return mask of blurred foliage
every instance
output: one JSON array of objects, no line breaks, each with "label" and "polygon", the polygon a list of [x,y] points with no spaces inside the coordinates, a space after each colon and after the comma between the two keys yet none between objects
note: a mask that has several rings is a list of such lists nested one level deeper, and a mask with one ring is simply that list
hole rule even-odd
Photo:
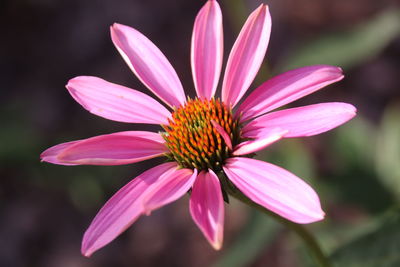
[{"label": "blurred foliage", "polygon": [[279,231],[280,226],[270,218],[269,218],[262,213],[256,210],[252,210],[251,215],[247,223],[241,231],[240,235],[236,238],[236,242],[231,246],[225,250],[216,263],[213,264],[213,267],[234,267],[249,266],[259,255],[273,240]]},{"label": "blurred foliage", "polygon": [[258,159],[270,162],[283,167],[289,170],[306,181],[311,184],[315,182],[316,172],[315,163],[309,150],[304,142],[298,139],[284,139],[279,141],[276,145],[275,149],[271,148],[259,152],[257,156]]},{"label": "blurred foliage", "polygon": [[376,166],[380,179],[390,193],[391,192],[395,198],[396,197],[399,202],[400,198],[400,116],[400,103],[395,103],[388,106],[385,111],[382,122],[379,129],[379,134],[376,146],[376,153],[374,153],[376,161]]},{"label": "blurred foliage", "polygon": [[339,66],[345,69],[349,69],[364,62],[380,53],[387,45],[392,40],[400,35],[400,11],[397,9],[390,9],[381,13],[371,20],[356,26],[352,29],[345,32],[334,33],[330,33],[306,44],[289,55],[286,60],[283,60],[280,68],[285,70],[307,65],[324,64]]},{"label": "blurred foliage", "polygon": [[395,267],[400,266],[400,215],[400,208],[396,208],[378,220],[376,229],[367,232],[335,251],[332,255],[331,258],[335,266],[358,267]]},{"label": "blurred foliage", "polygon": [[393,199],[381,182],[374,167],[374,158],[376,145],[376,129],[365,120],[362,115],[358,115],[353,121],[337,129],[335,133],[336,137],[330,145],[330,153],[329,157],[335,159],[335,164],[331,170],[331,174],[327,182],[330,185],[332,193],[341,197],[337,201],[354,204],[373,213],[382,212],[393,203]]},{"label": "blurred foliage", "polygon": [[19,110],[23,107],[20,103],[14,103],[10,104],[2,105],[2,111],[0,114],[0,120],[2,123],[2,127],[0,133],[0,162],[5,163],[12,164],[29,161],[33,157],[37,159],[39,157],[36,153],[40,142],[39,138],[35,132],[32,123],[28,121]]}]

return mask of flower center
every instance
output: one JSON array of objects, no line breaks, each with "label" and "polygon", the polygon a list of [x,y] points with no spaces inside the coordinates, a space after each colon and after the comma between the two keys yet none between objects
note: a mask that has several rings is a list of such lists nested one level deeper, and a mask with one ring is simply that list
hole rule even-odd
[{"label": "flower center", "polygon": [[[169,120],[169,125],[163,127],[166,131],[163,135],[170,152],[167,156],[171,160],[176,161],[182,168],[195,168],[199,170],[205,170],[209,168],[215,171],[220,171],[225,160],[231,156],[232,151],[230,147],[233,147],[240,142],[240,129],[239,120],[233,118],[231,109],[227,107],[218,99],[207,100],[206,99],[188,99],[185,105],[178,108],[172,114],[172,119]],[[215,123],[221,126],[230,138],[232,146],[227,145],[222,136],[212,123]]]}]

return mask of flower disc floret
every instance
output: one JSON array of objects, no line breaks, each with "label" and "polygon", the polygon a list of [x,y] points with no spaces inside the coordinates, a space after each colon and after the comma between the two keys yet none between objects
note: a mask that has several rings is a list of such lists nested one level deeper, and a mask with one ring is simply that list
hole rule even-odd
[{"label": "flower disc floret", "polygon": [[[240,129],[239,120],[233,118],[231,109],[226,106],[218,99],[213,99],[209,100],[196,98],[188,100],[185,105],[178,108],[172,114],[172,119],[169,119],[169,125],[164,127],[166,131],[163,135],[170,153],[168,156],[171,160],[175,161],[183,168],[195,168],[199,170],[204,170],[211,169],[218,172],[225,161],[232,153],[232,148],[240,142]],[[220,125],[231,140],[232,144],[228,144],[214,125]]]}]

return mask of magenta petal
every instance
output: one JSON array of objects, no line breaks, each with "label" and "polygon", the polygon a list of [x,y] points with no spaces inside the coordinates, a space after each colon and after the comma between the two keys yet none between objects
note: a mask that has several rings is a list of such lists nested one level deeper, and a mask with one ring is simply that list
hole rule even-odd
[{"label": "magenta petal", "polygon": [[293,137],[299,137],[316,135],[330,130],[348,121],[356,115],[356,108],[350,104],[344,103],[320,103],[301,107],[282,110],[270,113],[262,116],[252,121],[243,127],[243,136],[249,138],[256,138],[266,131],[270,131],[275,128],[287,130],[287,134],[285,134],[284,138]]},{"label": "magenta petal", "polygon": [[244,155],[256,152],[263,149],[273,143],[279,140],[285,136],[288,132],[288,131],[283,129],[277,128],[269,128],[265,130],[257,132],[257,135],[250,137],[255,140],[244,141],[237,146],[236,145],[233,155],[237,156]]},{"label": "magenta petal", "polygon": [[60,151],[57,156],[57,160],[63,163],[87,165],[116,165],[127,164],[137,162],[151,158],[157,157],[162,155],[168,151],[161,136],[157,133],[141,131],[128,131],[122,132],[98,136],[79,141],[72,145]]},{"label": "magenta petal", "polygon": [[243,27],[233,47],[229,56],[225,72],[222,88],[222,101],[229,106],[234,107],[252,83],[260,67],[265,55],[268,46],[271,28],[271,20],[268,8],[266,5],[260,5],[249,17]]},{"label": "magenta petal", "polygon": [[123,25],[115,23],[111,28],[111,36],[114,44],[128,65],[138,78],[156,95],[166,103],[172,107],[178,107],[185,103],[185,95],[180,81],[174,69],[161,51],[145,36],[133,28]]},{"label": "magenta petal", "polygon": [[146,171],[134,179],[122,188],[103,206],[94,219],[85,233],[83,238],[81,251],[83,255],[88,257],[96,251],[106,245],[113,240],[130,226],[143,212],[142,199],[149,187],[159,179],[173,171],[178,167],[175,163],[165,163]]},{"label": "magenta petal", "polygon": [[209,0],[198,13],[194,25],[191,46],[191,60],[192,72],[197,95],[200,98],[210,99],[214,96],[218,82],[221,70],[223,54],[223,40],[222,17],[221,11],[217,1]]},{"label": "magenta petal", "polygon": [[172,115],[165,107],[149,96],[140,92],[120,85],[114,84],[96,77],[85,76],[81,76],[70,80],[66,87],[74,99],[86,109],[93,114],[112,120],[121,122],[136,123],[163,124],[168,124],[168,118]]},{"label": "magenta petal", "polygon": [[161,179],[153,186],[151,187],[143,200],[143,204],[146,214],[150,214],[154,210],[160,207],[168,204],[176,200],[182,196],[189,191],[193,184],[196,178],[197,174],[197,170],[185,169],[178,169],[168,175],[166,175]]},{"label": "magenta petal", "polygon": [[344,77],[340,68],[326,65],[318,65],[314,66],[304,67],[289,71],[275,77],[267,81],[253,91],[244,101],[240,106],[236,114],[242,114],[242,121],[244,121],[258,116],[285,105],[314,92],[332,83],[339,81]]},{"label": "magenta petal", "polygon": [[76,141],[72,141],[64,143],[59,144],[49,148],[43,152],[41,153],[40,157],[41,161],[43,161],[55,164],[62,165],[68,165],[66,166],[72,165],[76,165],[78,164],[67,163],[59,161],[58,156],[62,151],[82,140],[78,140]]},{"label": "magenta petal", "polygon": [[302,180],[286,170],[272,164],[257,160],[248,158],[231,158],[226,161],[226,165],[223,168],[228,177],[234,184],[243,193],[254,202],[291,221],[302,224],[315,222],[324,219],[324,213],[321,208],[318,196],[314,190],[306,183]]},{"label": "magenta petal", "polygon": [[204,235],[213,247],[217,250],[221,248],[223,240],[224,210],[224,203],[219,180],[215,173],[211,169],[208,172],[202,171],[197,177],[192,190],[190,201],[190,212],[193,219]]}]

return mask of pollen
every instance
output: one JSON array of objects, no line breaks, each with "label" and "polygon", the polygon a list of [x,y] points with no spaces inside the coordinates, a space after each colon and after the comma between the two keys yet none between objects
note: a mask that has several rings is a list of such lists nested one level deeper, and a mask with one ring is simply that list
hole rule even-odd
[{"label": "pollen", "polygon": [[[188,99],[185,105],[178,108],[172,113],[172,118],[168,120],[170,125],[164,126],[165,132],[163,135],[170,152],[167,156],[170,160],[176,161],[182,168],[195,168],[199,170],[211,169],[214,171],[220,171],[224,161],[232,155],[232,148],[240,142],[240,128],[239,120],[233,118],[231,109],[226,106],[218,99],[208,99]],[[216,123],[221,126],[230,138],[232,145],[228,145],[222,136],[214,126],[212,122]]]}]

